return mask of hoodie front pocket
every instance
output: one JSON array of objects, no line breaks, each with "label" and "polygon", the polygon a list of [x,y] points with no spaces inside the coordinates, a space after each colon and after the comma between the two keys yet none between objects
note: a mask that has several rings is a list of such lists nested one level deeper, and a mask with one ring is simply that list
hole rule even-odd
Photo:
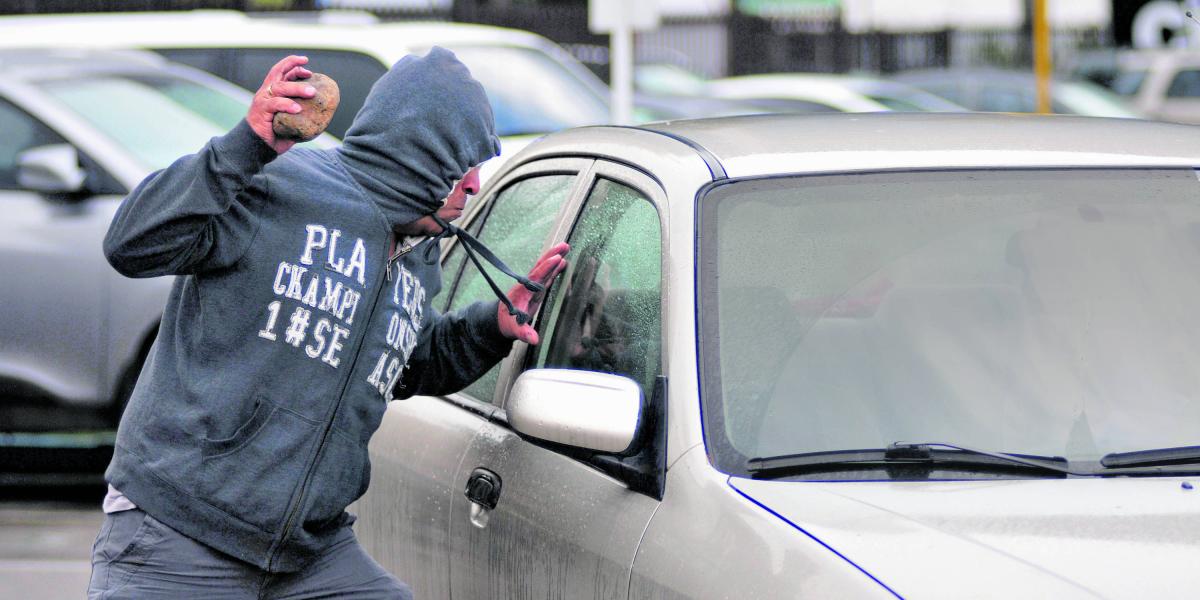
[{"label": "hoodie front pocket", "polygon": [[234,516],[271,532],[277,528],[294,489],[302,476],[317,430],[316,424],[261,397],[252,416],[227,439],[204,440],[201,489],[208,502]]}]

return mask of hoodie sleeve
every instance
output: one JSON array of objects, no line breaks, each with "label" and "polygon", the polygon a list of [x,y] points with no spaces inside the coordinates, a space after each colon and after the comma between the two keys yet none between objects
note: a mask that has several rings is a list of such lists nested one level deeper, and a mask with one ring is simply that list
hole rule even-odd
[{"label": "hoodie sleeve", "polygon": [[402,399],[417,395],[442,395],[456,392],[471,384],[503,359],[511,349],[513,341],[501,333],[497,320],[498,302],[476,302],[462,310],[442,315],[433,312],[434,317],[424,329],[394,392],[394,399]]},{"label": "hoodie sleeve", "polygon": [[129,277],[148,277],[194,273],[207,269],[232,265],[243,255],[257,229],[257,222],[249,208],[268,194],[253,176],[278,155],[252,131],[247,121],[243,120],[227,134],[213,139],[198,153],[181,158],[165,169],[151,174],[124,200],[114,217],[103,243],[106,258],[117,271]]}]

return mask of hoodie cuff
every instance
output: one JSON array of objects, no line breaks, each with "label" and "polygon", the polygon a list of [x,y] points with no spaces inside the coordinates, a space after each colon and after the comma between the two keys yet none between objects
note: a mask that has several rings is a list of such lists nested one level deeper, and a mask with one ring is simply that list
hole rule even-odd
[{"label": "hoodie cuff", "polygon": [[509,351],[514,340],[504,335],[499,328],[498,316],[499,304],[498,300],[490,302],[477,302],[468,307],[467,318],[474,338],[487,347],[496,349],[498,353],[505,354]]},{"label": "hoodie cuff", "polygon": [[242,119],[230,132],[213,140],[212,145],[214,152],[221,158],[223,163],[242,169],[247,179],[260,171],[263,166],[276,158],[279,154],[265,142],[255,133],[246,120]]}]

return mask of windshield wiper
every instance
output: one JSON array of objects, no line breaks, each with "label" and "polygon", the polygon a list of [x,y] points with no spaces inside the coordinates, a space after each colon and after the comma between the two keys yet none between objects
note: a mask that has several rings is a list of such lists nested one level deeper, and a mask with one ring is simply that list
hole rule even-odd
[{"label": "windshield wiper", "polygon": [[1200,446],[1181,447],[1152,449],[1118,453],[1110,453],[1103,456],[1100,461],[1101,465],[1109,469],[1125,467],[1156,466],[1163,466],[1200,463]]},{"label": "windshield wiper", "polygon": [[[809,473],[861,468],[902,466],[911,467],[938,467],[957,465],[970,469],[1004,469],[1023,468],[1058,474],[1093,475],[1089,472],[1077,472],[1070,469],[1067,460],[1061,457],[1008,454],[937,442],[910,443],[898,442],[889,445],[886,449],[870,449],[818,452],[750,459],[745,468],[755,478],[782,477]],[[949,450],[935,450],[935,447]]]}]

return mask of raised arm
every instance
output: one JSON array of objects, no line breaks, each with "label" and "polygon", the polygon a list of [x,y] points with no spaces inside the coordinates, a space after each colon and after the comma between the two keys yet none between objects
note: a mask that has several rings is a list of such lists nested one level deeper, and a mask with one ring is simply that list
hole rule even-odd
[{"label": "raised arm", "polygon": [[127,277],[145,277],[189,273],[232,264],[243,254],[257,228],[252,206],[266,197],[268,191],[252,183],[253,177],[269,162],[292,147],[295,142],[276,139],[271,124],[276,112],[298,113],[302,107],[291,98],[311,98],[316,91],[302,81],[312,74],[302,66],[308,62],[306,57],[288,56],[270,70],[252,102],[246,118],[227,134],[213,139],[197,153],[180,158],[167,168],[151,174],[134,189],[118,210],[104,240],[104,252],[111,265]]}]

